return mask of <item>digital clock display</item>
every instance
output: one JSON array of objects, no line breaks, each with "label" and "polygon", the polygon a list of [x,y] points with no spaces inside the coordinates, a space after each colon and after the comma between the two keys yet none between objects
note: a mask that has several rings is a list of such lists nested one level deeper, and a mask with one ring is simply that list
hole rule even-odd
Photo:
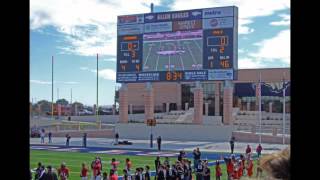
[{"label": "digital clock display", "polygon": [[182,72],[178,72],[172,71],[173,72],[168,71],[167,73],[166,71],[166,80],[169,81],[178,81],[183,79],[183,74]]}]

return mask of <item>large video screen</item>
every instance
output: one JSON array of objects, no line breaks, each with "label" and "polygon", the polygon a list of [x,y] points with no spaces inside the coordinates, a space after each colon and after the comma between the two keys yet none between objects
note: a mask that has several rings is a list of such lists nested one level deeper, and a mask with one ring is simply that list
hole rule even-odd
[{"label": "large video screen", "polygon": [[117,83],[170,81],[197,81],[220,80],[234,80],[237,76],[237,25],[238,11],[236,6],[226,7],[212,8],[183,11],[166,12],[118,16],[117,61]]}]

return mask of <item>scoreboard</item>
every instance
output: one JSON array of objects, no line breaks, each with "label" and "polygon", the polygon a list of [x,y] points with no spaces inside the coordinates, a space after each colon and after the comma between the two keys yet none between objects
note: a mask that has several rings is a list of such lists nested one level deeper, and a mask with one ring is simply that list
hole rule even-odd
[{"label": "scoreboard", "polygon": [[141,14],[118,16],[117,29],[117,73],[116,82],[120,83],[157,82],[166,81],[164,82],[193,81],[228,80],[233,80],[237,79],[238,59],[238,8],[234,6],[221,7],[180,11],[165,12]]}]

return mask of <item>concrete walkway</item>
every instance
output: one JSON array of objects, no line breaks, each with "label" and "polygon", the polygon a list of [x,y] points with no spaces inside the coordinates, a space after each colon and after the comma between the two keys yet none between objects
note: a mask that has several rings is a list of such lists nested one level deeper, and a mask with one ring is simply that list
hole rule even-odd
[{"label": "concrete walkway", "polygon": [[[168,141],[162,140],[162,145],[161,149],[164,151],[178,151],[182,150],[187,151],[193,151],[198,146],[202,152],[225,152],[230,153],[230,147],[229,142],[210,142],[188,141]],[[123,139],[119,139],[120,142],[126,140],[133,143],[132,145],[113,145],[113,139],[107,138],[87,138],[87,147],[104,147],[110,149],[138,150],[156,150],[157,148],[156,140],[153,141],[153,148],[150,148],[150,140],[143,140]],[[262,143],[263,150],[262,153],[267,154],[282,150],[289,145],[276,144],[272,144]],[[249,143],[254,153],[258,143],[253,143],[235,142],[235,146],[234,151],[236,153],[244,153],[247,146]],[[66,138],[62,137],[57,137],[52,139],[53,143],[49,145],[65,145]],[[70,138],[70,146],[82,146],[82,138]],[[30,138],[30,145],[40,145],[40,138]],[[45,143],[49,142],[47,136],[45,139]]]}]

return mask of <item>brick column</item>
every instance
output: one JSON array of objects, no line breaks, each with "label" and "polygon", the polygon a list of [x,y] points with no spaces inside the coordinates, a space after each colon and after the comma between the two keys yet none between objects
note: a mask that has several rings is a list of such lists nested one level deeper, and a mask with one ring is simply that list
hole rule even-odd
[{"label": "brick column", "polygon": [[170,103],[167,102],[166,105],[166,112],[168,115],[169,111]]},{"label": "brick column", "polygon": [[226,125],[232,125],[233,123],[232,111],[233,103],[233,91],[232,82],[228,81],[227,80],[225,87],[224,86],[223,103],[223,123]]},{"label": "brick column", "polygon": [[209,104],[207,103],[205,103],[205,115],[208,116],[208,115],[209,111],[208,113],[209,109]]},{"label": "brick column", "polygon": [[153,119],[154,117],[154,91],[152,86],[151,83],[147,83],[146,86],[144,94],[144,100],[145,116],[145,124],[147,120],[148,119]]},{"label": "brick column", "polygon": [[181,97],[181,84],[179,83],[177,83],[177,110],[182,110],[182,103],[181,100],[182,102]]},{"label": "brick column", "polygon": [[115,115],[116,113],[116,105],[113,105],[112,108],[112,114]]},{"label": "brick column", "polygon": [[127,86],[126,84],[122,84],[122,85],[119,91],[119,122],[122,123],[128,123],[128,91]]},{"label": "brick column", "polygon": [[199,83],[197,81],[197,86],[194,90],[194,116],[193,123],[196,124],[202,124],[203,122],[203,90]]},{"label": "brick column", "polygon": [[269,113],[272,113],[272,107],[273,103],[271,102],[269,102]]},{"label": "brick column", "polygon": [[75,106],[75,113],[74,111],[75,114],[73,115],[77,116],[78,114],[78,108],[76,103]]},{"label": "brick column", "polygon": [[215,84],[215,93],[214,91],[215,95],[215,116],[220,116],[220,85],[217,81]]},{"label": "brick column", "polygon": [[129,110],[130,114],[133,114],[133,105],[131,103],[129,106]]},{"label": "brick column", "polygon": [[189,103],[185,103],[185,111],[187,111],[189,109],[188,104]]},{"label": "brick column", "polygon": [[58,114],[58,116],[61,116],[61,105],[59,104],[57,104]]},{"label": "brick column", "polygon": [[242,107],[242,102],[241,98],[238,98],[238,105],[240,111]]}]

